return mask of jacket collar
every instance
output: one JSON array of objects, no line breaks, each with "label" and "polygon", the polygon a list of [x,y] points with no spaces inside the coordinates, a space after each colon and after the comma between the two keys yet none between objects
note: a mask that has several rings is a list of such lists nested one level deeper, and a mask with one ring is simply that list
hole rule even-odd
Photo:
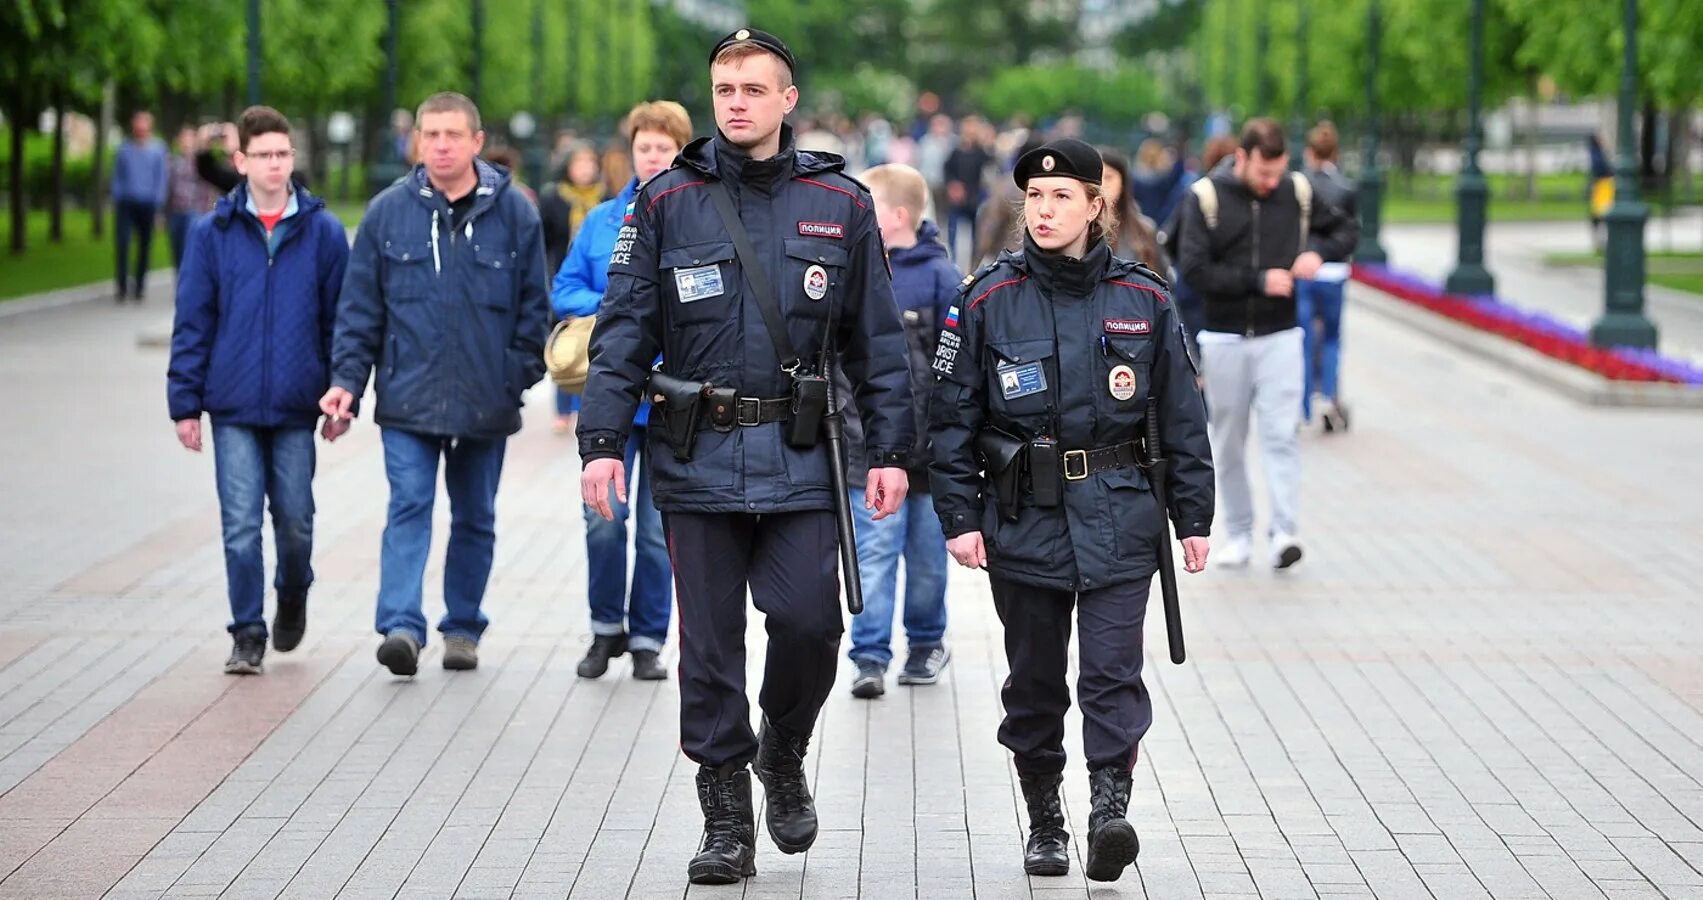
[{"label": "jacket collar", "polygon": [[911,247],[893,248],[888,253],[889,262],[895,267],[920,266],[935,258],[947,258],[948,254],[947,247],[941,242],[939,228],[930,220],[924,220],[917,234],[917,243]]},{"label": "jacket collar", "polygon": [[[225,227],[239,214],[258,219],[253,210],[247,183],[244,181],[217,201],[213,214],[216,222],[220,227]],[[325,206],[324,200],[314,195],[298,183],[292,181],[292,194],[286,206],[286,217],[305,216],[316,212]]]},{"label": "jacket collar", "polygon": [[[474,158],[474,167],[479,179],[474,189],[476,199],[470,219],[482,213],[495,203],[495,197],[511,183],[511,177],[507,169],[489,163],[482,159]],[[424,162],[416,165],[408,177],[412,194],[430,209],[448,210],[448,199],[431,184]]]},{"label": "jacket collar", "polygon": [[778,179],[844,170],[845,158],[832,153],[797,150],[793,127],[783,122],[781,129],[781,151],[767,160],[753,161],[741,150],[730,144],[718,130],[714,136],[696,139],[687,145],[676,159],[676,163],[718,180],[767,185]]},{"label": "jacket collar", "polygon": [[1080,259],[1068,257],[1062,254],[1041,249],[1029,235],[1025,234],[1022,254],[1026,263],[1026,270],[1043,289],[1055,295],[1088,296],[1096,285],[1108,276],[1113,258],[1104,239],[1096,240]]}]

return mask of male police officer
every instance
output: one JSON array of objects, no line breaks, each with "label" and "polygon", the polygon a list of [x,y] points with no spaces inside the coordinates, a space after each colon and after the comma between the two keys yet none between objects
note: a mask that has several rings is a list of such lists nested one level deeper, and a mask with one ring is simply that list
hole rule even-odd
[{"label": "male police officer", "polygon": [[[818,824],[802,765],[817,714],[833,686],[840,635],[835,521],[828,455],[815,442],[823,402],[824,342],[832,347],[853,384],[867,433],[867,505],[879,520],[898,511],[908,488],[904,466],[914,439],[904,335],[891,290],[871,197],[833,155],[798,151],[783,118],[797,103],[792,53],[773,35],[743,29],[720,41],[710,56],[717,135],[688,144],[673,168],[645,186],[628,209],[611,261],[608,288],[593,338],[579,434],[584,501],[609,517],[609,491],[624,500],[623,447],[642,390],[657,404],[654,498],[663,515],[677,574],[681,638],[681,741],[683,752],[701,766],[696,783],[706,822],[702,845],[687,869],[692,883],[733,883],[754,873],[754,823],[748,762],[765,786],[767,828],[782,852],[799,853],[813,845]],[[752,734],[745,679],[746,588],[765,617],[769,639],[762,692],[763,734]]]}]

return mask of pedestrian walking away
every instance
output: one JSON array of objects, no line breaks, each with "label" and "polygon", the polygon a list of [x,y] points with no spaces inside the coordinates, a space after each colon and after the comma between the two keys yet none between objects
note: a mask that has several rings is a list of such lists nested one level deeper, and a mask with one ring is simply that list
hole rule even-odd
[{"label": "pedestrian walking away", "polygon": [[[1346,432],[1350,423],[1348,408],[1339,395],[1339,371],[1341,351],[1343,309],[1349,266],[1342,262],[1327,262],[1320,266],[1312,279],[1298,279],[1295,284],[1298,321],[1303,330],[1303,419],[1311,423],[1316,401],[1325,433]],[[1311,185],[1314,204],[1331,207],[1341,219],[1358,223],[1357,187],[1337,169],[1338,135],[1333,124],[1325,120],[1309,131],[1304,170]]]},{"label": "pedestrian walking away", "polygon": [[1204,300],[1204,322],[1198,339],[1211,425],[1210,433],[1224,515],[1220,566],[1247,566],[1252,554],[1254,512],[1245,456],[1251,423],[1256,424],[1270,499],[1269,562],[1276,569],[1288,569],[1303,558],[1298,519],[1301,469],[1298,437],[1304,389],[1304,338],[1296,316],[1295,283],[1315,277],[1324,263],[1346,261],[1357,239],[1358,225],[1333,204],[1319,202],[1306,175],[1288,171],[1288,153],[1281,124],[1262,117],[1246,124],[1231,164],[1193,183],[1183,203],[1177,237],[1177,264],[1183,278]]},{"label": "pedestrian walking away", "polygon": [[485,139],[477,107],[461,94],[439,93],[422,102],[415,120],[422,163],[371,200],[355,240],[337,319],[331,362],[332,386],[320,401],[323,412],[339,420],[351,417],[375,367],[376,422],[381,428],[390,498],[381,552],[376,619],[379,661],[395,675],[412,676],[427,638],[422,598],[440,459],[451,504],[451,528],[444,568],[443,668],[463,671],[477,667],[477,645],[489,621],[482,606],[495,546],[495,503],[508,437],[521,429],[522,394],[545,372],[542,351],[548,316],[547,285],[540,220],[533,203],[513,186],[507,171],[476,159]]},{"label": "pedestrian walking away", "polygon": [[[1126,816],[1139,744],[1152,722],[1152,701],[1141,679],[1143,632],[1150,582],[1158,569],[1168,514],[1183,544],[1186,571],[1198,574],[1206,565],[1214,496],[1204,406],[1176,311],[1159,276],[1139,263],[1114,256],[1107,242],[1118,230],[1110,199],[1102,193],[1102,156],[1086,143],[1066,138],[1043,145],[1020,158],[1012,176],[1024,191],[1025,244],[967,280],[946,320],[932,368],[939,377],[931,409],[931,485],[949,551],[962,566],[987,569],[1010,671],[1001,693],[1005,713],[998,740],[1012,751],[1030,821],[1023,866],[1030,875],[1067,875],[1071,850],[1059,794],[1065,767],[1064,716],[1072,701],[1066,681],[1073,610],[1078,626],[1078,692],[1091,801],[1084,873],[1091,881],[1116,881],[1137,856],[1140,841]],[[1169,457],[1168,509],[1161,509],[1142,465],[1155,457]]]},{"label": "pedestrian walking away", "polygon": [[[733,883],[756,872],[750,764],[764,785],[767,833],[783,853],[803,853],[816,841],[817,815],[803,766],[816,719],[833,686],[842,621],[839,596],[836,494],[824,435],[834,351],[854,387],[864,428],[869,475],[863,503],[879,520],[895,515],[907,499],[906,465],[915,442],[904,334],[892,295],[871,197],[834,155],[799,151],[784,118],[798,103],[793,54],[773,35],[743,28],[717,43],[709,60],[717,134],[689,143],[673,168],[642,187],[627,210],[611,256],[608,287],[591,340],[591,362],[578,438],[583,461],[582,495],[605,519],[614,517],[608,494],[627,501],[624,455],[641,394],[654,401],[647,437],[655,501],[663,514],[679,592],[681,747],[699,767],[696,785],[705,822],[700,852],[687,865],[692,883]],[[767,620],[761,734],[752,731],[745,678],[746,595]]]},{"label": "pedestrian walking away", "polygon": [[[672,572],[660,515],[652,498],[651,454],[646,443],[651,409],[648,399],[640,401],[622,457],[627,480],[622,497],[632,495],[631,505],[609,493],[608,502],[614,518],[606,520],[590,503],[585,505],[588,598],[593,641],[576,669],[581,678],[601,678],[614,658],[631,653],[634,678],[660,681],[668,676],[659,659],[666,641],[672,603]],[[625,120],[637,175],[617,196],[591,210],[575,236],[554,279],[551,298],[555,314],[563,318],[595,315],[605,296],[609,263],[620,231],[640,187],[668,169],[681,148],[692,139],[692,124],[683,106],[670,100],[642,103],[629,112]],[[633,518],[635,555],[630,592],[628,582],[628,518]]]},{"label": "pedestrian walking away", "polygon": [[[903,506],[890,522],[878,523],[855,502],[858,561],[866,608],[852,619],[849,656],[857,671],[850,691],[857,697],[870,700],[885,693],[885,673],[893,658],[891,640],[901,558],[905,569],[903,618],[909,652],[896,680],[910,686],[935,684],[951,657],[944,639],[946,628],[947,551],[927,485],[927,419],[934,381],[931,365],[936,341],[962,275],[950,261],[937,224],[922,217],[928,201],[928,186],[920,171],[892,163],[869,170],[861,176],[872,192],[875,210],[892,274],[893,292],[904,324],[915,421],[919,438],[907,467],[910,490]],[[863,492],[865,471],[861,460],[862,425],[853,407],[845,411],[851,473],[850,488],[854,501]]]},{"label": "pedestrian walking away", "polygon": [[[276,612],[270,634],[274,649],[284,653],[297,648],[305,633],[313,538],[315,449],[312,435],[329,380],[323,360],[330,358],[333,325],[349,255],[345,229],[320,199],[290,181],[294,160],[290,122],[275,110],[257,105],[241,114],[236,164],[246,180],[190,228],[178,281],[168,380],[168,407],[181,445],[197,453],[204,449],[203,414],[209,418],[220,509],[233,647],[224,669],[231,674],[260,674],[269,633],[264,614],[263,509],[270,504],[276,547]],[[325,440],[335,440],[349,428],[349,419],[327,417],[320,431]]]}]

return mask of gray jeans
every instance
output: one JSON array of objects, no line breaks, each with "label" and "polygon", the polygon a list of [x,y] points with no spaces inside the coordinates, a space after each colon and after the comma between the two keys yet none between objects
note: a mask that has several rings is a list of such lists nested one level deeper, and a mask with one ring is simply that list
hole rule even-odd
[{"label": "gray jeans", "polygon": [[1210,420],[1209,427],[1218,495],[1226,530],[1231,537],[1251,537],[1255,520],[1247,467],[1247,447],[1251,413],[1257,421],[1257,432],[1272,505],[1270,533],[1297,534],[1300,487],[1300,463],[1298,442],[1303,384],[1303,333],[1299,328],[1232,342],[1215,342],[1212,335],[1203,335],[1200,346]]}]

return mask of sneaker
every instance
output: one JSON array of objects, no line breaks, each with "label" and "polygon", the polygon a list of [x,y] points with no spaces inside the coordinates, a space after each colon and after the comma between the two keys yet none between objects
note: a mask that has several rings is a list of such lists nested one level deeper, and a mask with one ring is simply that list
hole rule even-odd
[{"label": "sneaker", "polygon": [[1301,560],[1303,553],[1301,545],[1297,537],[1290,534],[1280,532],[1273,535],[1272,540],[1272,565],[1274,569],[1283,570],[1292,566]]},{"label": "sneaker", "polygon": [[233,649],[224,666],[224,673],[242,675],[262,674],[263,669],[263,659],[266,647],[266,635],[263,629],[257,626],[250,626],[233,633]]},{"label": "sneaker", "polygon": [[897,682],[902,685],[929,685],[937,682],[942,671],[951,659],[950,650],[944,646],[913,648],[910,652],[905,664],[897,677]]},{"label": "sneaker", "polygon": [[272,635],[273,648],[279,652],[288,652],[294,650],[300,643],[305,633],[307,599],[305,594],[287,595],[282,593],[278,596],[277,608],[273,624]]},{"label": "sneaker", "polygon": [[1340,431],[1346,433],[1349,429],[1349,418],[1345,407],[1337,401],[1326,401],[1321,412],[1324,432],[1329,433]]},{"label": "sneaker", "polygon": [[1251,538],[1247,536],[1231,536],[1222,547],[1214,550],[1211,556],[1211,561],[1218,567],[1226,567],[1237,568],[1247,566],[1251,559]]},{"label": "sneaker", "polygon": [[477,641],[468,635],[455,634],[446,636],[442,664],[444,669],[455,671],[467,671],[476,669],[478,664]]},{"label": "sneaker", "polygon": [[884,680],[884,667],[871,660],[856,660],[858,674],[852,685],[851,692],[854,697],[861,699],[873,699],[881,696],[885,693]]},{"label": "sneaker", "polygon": [[377,660],[393,674],[399,676],[412,676],[416,674],[420,642],[410,633],[402,629],[389,632],[377,650]]},{"label": "sneaker", "polygon": [[667,679],[667,670],[660,664],[658,651],[652,650],[632,650],[630,653],[633,665],[633,677],[638,680],[657,681]]}]

